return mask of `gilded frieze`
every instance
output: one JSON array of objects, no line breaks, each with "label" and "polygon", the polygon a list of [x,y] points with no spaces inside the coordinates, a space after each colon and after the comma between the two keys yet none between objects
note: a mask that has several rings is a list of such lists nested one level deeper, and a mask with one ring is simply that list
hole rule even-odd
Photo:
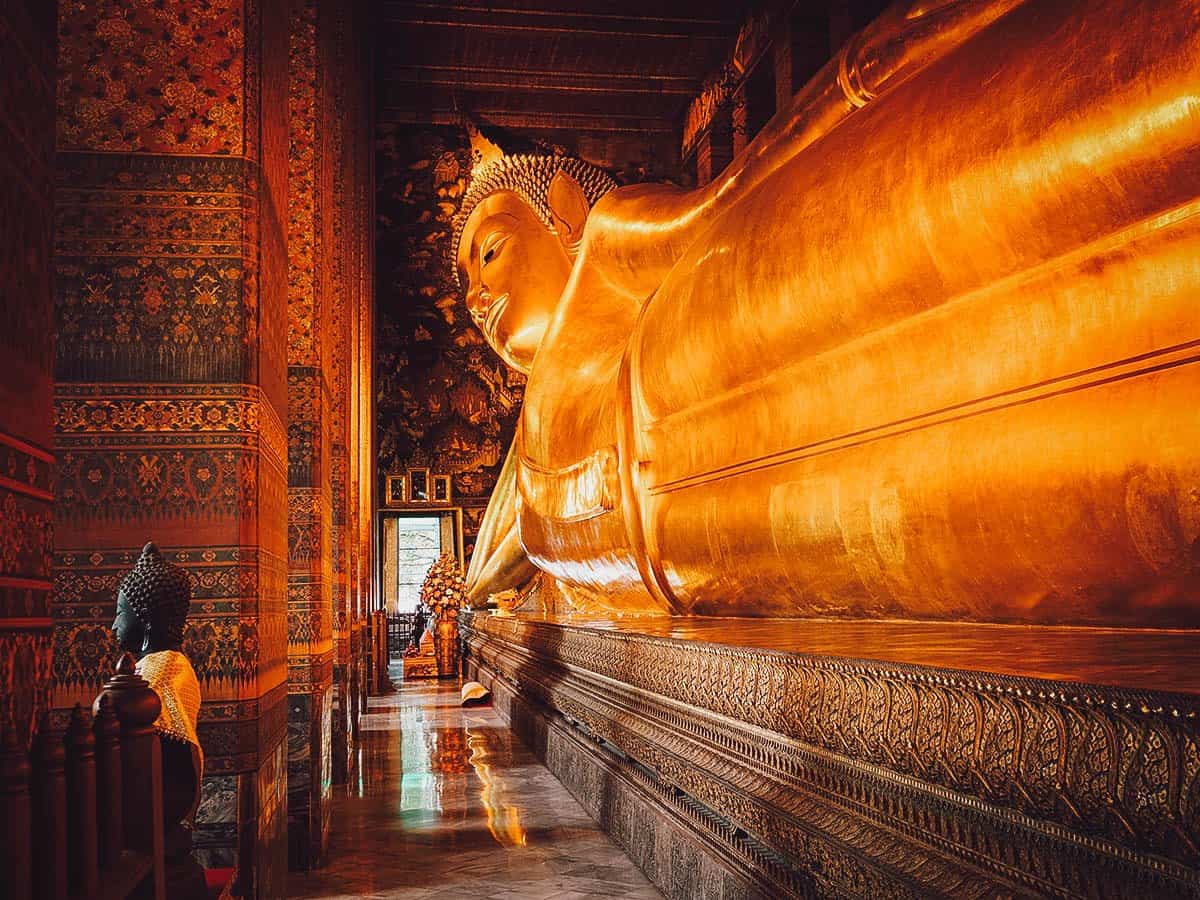
[{"label": "gilded frieze", "polygon": [[[1200,818],[1200,707],[1194,697],[832,657],[816,657],[472,616],[472,653],[527,697],[578,721],[705,805],[763,840],[806,859],[801,835],[813,828],[895,861],[920,859],[908,842],[931,848],[942,861],[921,866],[922,884],[949,858],[984,866],[1011,887],[1038,894],[1048,884],[1062,885],[1069,895],[1091,895],[1107,882],[1164,896],[1184,895],[1196,862]],[[981,892],[953,886],[963,873],[952,866],[936,879],[941,892],[963,897]],[[903,837],[898,849],[886,851],[891,837],[870,832],[880,826]],[[806,806],[810,797],[825,797],[817,807]]]}]

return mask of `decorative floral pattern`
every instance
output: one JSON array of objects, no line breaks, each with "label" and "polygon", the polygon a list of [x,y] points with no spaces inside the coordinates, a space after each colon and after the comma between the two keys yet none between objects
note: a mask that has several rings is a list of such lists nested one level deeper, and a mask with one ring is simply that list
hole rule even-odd
[{"label": "decorative floral pattern", "polygon": [[327,198],[317,196],[318,186],[324,187],[318,168],[317,157],[319,110],[318,102],[319,56],[317,42],[316,3],[312,0],[296,0],[291,4],[288,91],[289,137],[287,209],[288,219],[288,364],[316,365],[320,362],[321,299],[318,295],[318,204]]},{"label": "decorative floral pattern", "polygon": [[46,578],[50,574],[53,530],[51,513],[46,500],[0,489],[0,575]]},{"label": "decorative floral pattern", "polygon": [[322,413],[327,405],[321,369],[310,366],[289,365],[288,370],[288,488],[316,486],[320,480],[320,454],[323,449],[327,455],[330,448],[321,446],[322,434]]},{"label": "decorative floral pattern", "polygon": [[0,631],[0,717],[12,723],[19,742],[27,742],[32,733],[37,716],[48,706],[51,680],[51,633],[47,630],[31,631]]},{"label": "decorative floral pattern", "polygon": [[59,513],[66,516],[86,515],[129,522],[143,517],[240,515],[253,510],[257,504],[257,455],[235,447],[195,448],[151,445],[116,448],[109,447],[64,452],[60,458]]},{"label": "decorative floral pattern", "polygon": [[58,146],[62,150],[78,148],[166,153],[239,154],[243,149],[244,3],[240,0],[204,0],[183,4],[138,0],[91,0],[60,5],[59,23]]},{"label": "decorative floral pattern", "polygon": [[248,382],[257,335],[254,247],[247,242],[245,209],[257,189],[257,178],[246,161],[164,157],[133,157],[109,154],[64,154],[56,203],[55,294],[59,338],[56,365],[59,380],[99,381]]},{"label": "decorative floral pattern", "polygon": [[0,732],[27,746],[35,722],[48,705],[51,673],[50,576],[53,523],[54,461],[50,449],[54,440],[47,411],[53,396],[52,241],[54,47],[47,17],[39,4],[10,3],[0,6],[0,107],[4,112],[5,137],[0,142],[0,158],[5,174],[0,190],[0,284],[4,285],[4,298],[0,303],[0,358],[4,361],[0,384]]},{"label": "decorative floral pattern", "polygon": [[[471,154],[465,130],[382,126],[377,135],[376,154],[377,278],[377,432],[380,491],[387,474],[403,474],[409,466],[431,466],[433,474],[452,474],[452,495],[466,508],[485,506],[512,438],[526,379],[499,360],[465,312],[447,255],[453,219],[465,189]],[[468,556],[473,546],[477,515],[464,517]]]},{"label": "decorative floral pattern", "polygon": [[109,396],[90,399],[61,397],[55,407],[56,428],[59,433],[84,433],[97,430],[128,432],[174,431],[222,431],[234,433],[241,431],[255,432],[259,430],[261,402],[253,399],[235,399],[223,397],[145,399]]}]

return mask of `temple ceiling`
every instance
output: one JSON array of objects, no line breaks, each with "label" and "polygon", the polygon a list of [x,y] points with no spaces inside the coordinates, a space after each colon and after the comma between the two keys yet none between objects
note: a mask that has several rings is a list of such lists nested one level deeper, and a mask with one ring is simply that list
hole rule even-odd
[{"label": "temple ceiling", "polygon": [[608,163],[620,163],[620,151],[610,149],[632,138],[677,146],[683,113],[704,79],[728,53],[751,3],[716,0],[508,0],[495,4],[425,0],[377,0],[376,105],[380,123],[454,124],[465,114],[480,122],[508,129],[530,139],[578,148],[581,137],[593,146],[610,148]]}]

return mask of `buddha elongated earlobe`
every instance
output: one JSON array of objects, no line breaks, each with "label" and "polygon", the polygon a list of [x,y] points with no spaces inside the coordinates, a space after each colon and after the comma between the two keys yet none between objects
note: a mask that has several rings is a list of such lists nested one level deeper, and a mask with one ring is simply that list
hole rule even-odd
[{"label": "buddha elongated earlobe", "polygon": [[577,254],[590,206],[587,197],[577,181],[563,170],[559,170],[552,179],[547,195],[547,200],[556,232],[564,249],[572,259]]}]

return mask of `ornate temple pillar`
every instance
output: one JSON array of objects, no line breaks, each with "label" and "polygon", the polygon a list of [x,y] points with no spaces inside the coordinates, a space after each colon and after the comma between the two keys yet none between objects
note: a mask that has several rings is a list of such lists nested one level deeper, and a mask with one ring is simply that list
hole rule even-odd
[{"label": "ornate temple pillar", "polygon": [[331,152],[337,168],[333,182],[334,278],[332,325],[335,342],[346,351],[333,356],[331,371],[331,477],[332,481],[334,694],[333,712],[332,777],[337,784],[348,780],[357,723],[359,673],[354,648],[355,629],[361,619],[355,608],[360,590],[356,568],[360,556],[367,550],[359,530],[360,456],[370,445],[363,446],[354,427],[358,421],[358,375],[369,358],[358,345],[362,301],[371,287],[363,248],[369,244],[372,223],[363,215],[362,202],[369,180],[365,85],[369,79],[362,3],[338,4],[334,12],[335,48],[330,87],[335,109],[342,111],[340,126],[331,131]]},{"label": "ornate temple pillar", "polygon": [[54,556],[54,705],[60,712],[94,696],[114,646],[109,633],[118,578],[150,537],[193,577],[194,600],[184,646],[197,671],[204,699],[199,728],[207,762],[196,843],[204,865],[238,867],[234,892],[246,897],[282,897],[286,887],[287,554],[286,348],[287,8],[280,0],[211,0],[201,5],[174,0],[149,5],[86,0],[59,6],[55,292],[58,335],[55,406],[59,478]]},{"label": "ornate temple pillar", "polygon": [[[747,85],[744,79],[733,92],[730,112],[731,130],[731,158],[736,156],[744,150],[749,140],[749,136]],[[719,173],[720,169],[714,169],[714,174]]]},{"label": "ornate temple pillar", "polygon": [[0,9],[0,28],[6,51],[0,55],[0,85],[6,86],[4,121],[0,133],[0,271],[0,353],[5,361],[0,376],[0,738],[11,727],[23,745],[48,701],[51,664],[51,567],[53,480],[52,372],[53,368],[52,223],[54,69],[55,23],[53,6],[33,0],[19,0]]},{"label": "ornate temple pillar", "polygon": [[[354,361],[354,354],[337,353],[332,358],[330,415],[332,569],[333,700],[331,714],[332,742],[332,779],[336,784],[347,781],[350,755],[349,699],[350,693],[349,636],[352,591],[350,582],[351,544],[356,535],[347,526],[352,523],[350,499],[351,470],[349,412],[353,399],[350,393],[350,374]],[[354,306],[352,245],[355,236],[352,210],[345,187],[351,155],[347,150],[345,136],[339,128],[332,135],[338,174],[334,182],[336,194],[333,216],[334,241],[339,250],[333,261],[336,286],[332,300],[332,335],[338,347],[352,347],[352,323]],[[343,42],[339,41],[334,88],[335,103],[345,103],[346,82],[342,76],[346,62]],[[344,28],[344,16],[338,24]]]},{"label": "ornate temple pillar", "polygon": [[[373,103],[368,89],[358,93],[353,119],[358,137],[354,144],[354,196],[351,201],[355,225],[353,307],[350,326],[356,354],[350,380],[351,411],[350,422],[351,478],[348,527],[352,527],[355,538],[351,543],[350,572],[351,587],[348,648],[350,671],[350,728],[353,739],[358,740],[359,717],[366,707],[365,632],[367,611],[378,606],[378,585],[375,576],[377,547],[375,541],[376,496],[375,447],[376,398],[374,377],[375,289],[375,221],[374,192]],[[369,85],[371,43],[366,38],[368,4],[359,1],[355,7],[356,36],[352,84]]]},{"label": "ornate temple pillar", "polygon": [[[727,166],[734,156],[735,124],[734,117],[735,103],[729,102],[720,106],[715,112],[707,131],[701,135],[696,146],[697,185],[701,186],[708,183]],[[744,127],[744,102],[741,106]]]},{"label": "ornate temple pillar", "polygon": [[328,843],[331,783],[346,779],[355,719],[353,647],[358,559],[369,557],[357,512],[360,474],[356,454],[363,452],[355,430],[360,399],[357,375],[365,365],[361,329],[370,325],[362,317],[363,290],[370,285],[360,247],[368,240],[370,224],[359,209],[367,190],[366,81],[363,4],[320,0],[294,0],[290,3],[288,239],[289,529],[288,609],[289,613],[289,857],[292,868],[306,869],[321,864]]},{"label": "ornate temple pillar", "polygon": [[331,62],[330,7],[315,0],[292,0],[289,7],[290,29],[288,89],[289,153],[288,194],[288,586],[288,804],[289,866],[294,869],[307,869],[321,863],[329,832],[333,684],[333,522],[331,422],[333,362],[338,337],[333,330],[337,286],[332,276],[334,255],[333,150],[334,114],[329,88]]}]

